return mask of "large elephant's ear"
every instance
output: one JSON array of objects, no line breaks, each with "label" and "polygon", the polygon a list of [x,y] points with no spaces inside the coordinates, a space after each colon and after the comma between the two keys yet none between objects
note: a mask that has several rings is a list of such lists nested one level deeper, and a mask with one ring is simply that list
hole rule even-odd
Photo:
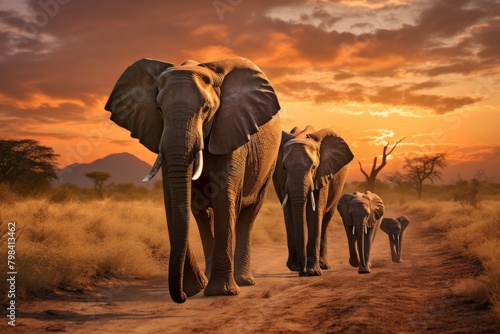
[{"label": "large elephant's ear", "polygon": [[405,216],[401,216],[396,219],[400,222],[402,229],[403,232],[409,224],[410,223],[408,218]]},{"label": "large elephant's ear", "polygon": [[346,194],[342,195],[338,202],[337,209],[342,218],[343,222],[345,226],[353,226],[353,222],[351,214],[350,215],[349,204],[350,200],[354,198],[355,196],[351,194]]},{"label": "large elephant's ear", "polygon": [[222,77],[222,83],[220,89],[220,106],[215,116],[215,120],[210,135],[208,148],[211,154],[227,154],[235,150],[249,141],[249,137],[259,131],[259,127],[270,121],[275,114],[280,110],[280,106],[275,91],[264,73],[253,63],[245,58],[236,57],[214,62],[201,64]]},{"label": "large elephant's ear", "polygon": [[273,175],[273,183],[278,196],[281,203],[284,199],[285,195],[286,172],[283,166],[283,152],[284,146],[288,140],[292,139],[293,135],[287,132],[282,131],[282,135],[280,147],[278,153],[278,157],[277,157],[275,169]]},{"label": "large elephant's ear", "polygon": [[293,135],[287,132],[283,131],[282,132],[282,136],[281,140],[280,151],[281,151],[286,143],[287,142],[294,137],[293,136]]},{"label": "large elephant's ear", "polygon": [[385,207],[383,202],[381,198],[377,195],[373,193],[369,192],[368,192],[363,196],[370,199],[371,209],[374,216],[375,220],[377,220],[381,219],[385,212]]},{"label": "large elephant's ear", "polygon": [[145,58],[134,63],[125,70],[116,83],[104,108],[111,112],[111,119],[118,125],[127,129],[131,132],[131,137],[136,138],[146,147],[153,152],[158,153],[158,148],[163,129],[163,123],[162,118],[158,111],[158,106],[156,100],[158,94],[157,77],[168,68],[174,66],[172,64]]},{"label": "large elephant's ear", "polygon": [[392,218],[383,218],[382,221],[380,225],[380,229],[385,232],[385,233],[390,234],[390,223],[392,222]]},{"label": "large elephant's ear", "polygon": [[308,134],[308,137],[320,142],[320,163],[316,172],[314,183],[315,189],[319,189],[325,186],[334,176],[338,171],[351,162],[354,156],[347,143],[331,129],[327,128]]}]

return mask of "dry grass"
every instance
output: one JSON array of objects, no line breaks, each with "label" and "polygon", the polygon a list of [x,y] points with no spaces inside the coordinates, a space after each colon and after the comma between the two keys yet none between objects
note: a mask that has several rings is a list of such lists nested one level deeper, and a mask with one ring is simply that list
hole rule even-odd
[{"label": "dry grass", "polygon": [[[160,260],[167,258],[169,253],[167,228],[164,218],[164,210],[162,206],[151,202],[118,202],[106,201],[49,203],[44,200],[28,200],[0,206],[0,219],[5,226],[7,221],[16,221],[18,230],[22,229],[17,235],[16,246],[17,288],[24,294],[42,291],[56,287],[83,286],[95,278],[106,276],[127,277],[150,277],[158,274],[162,271]],[[6,239],[1,239],[2,259],[6,258]],[[6,268],[2,267],[1,271],[6,272]],[[3,266],[6,261],[0,261]]]},{"label": "dry grass", "polygon": [[[20,293],[25,296],[59,287],[68,288],[83,288],[97,279],[110,276],[122,278],[146,278],[165,273],[169,251],[168,235],[163,204],[155,200],[137,201],[96,200],[90,201],[67,201],[57,202],[39,199],[27,199],[0,204],[0,231],[5,227],[8,221],[16,221],[18,230],[16,244],[17,287]],[[263,207],[253,232],[253,244],[263,244],[276,241],[286,242],[286,235],[278,203],[271,202]],[[190,239],[201,266],[204,267],[203,253],[196,223],[191,219]],[[5,235],[0,241],[0,258],[7,259]],[[6,261],[0,261],[0,271],[7,272]],[[5,291],[0,291],[1,295],[6,296]],[[1,290],[5,289],[5,285],[1,285]]]},{"label": "dry grass", "polygon": [[457,287],[463,294],[478,302],[489,302],[496,313],[500,315],[500,250],[498,246],[500,242],[500,203],[496,201],[483,201],[480,210],[465,209],[455,202],[424,202],[418,201],[410,205],[406,205],[405,209],[408,214],[415,215],[426,227],[446,232],[451,246],[465,255],[475,257],[482,263],[483,271],[478,277],[463,279]]}]

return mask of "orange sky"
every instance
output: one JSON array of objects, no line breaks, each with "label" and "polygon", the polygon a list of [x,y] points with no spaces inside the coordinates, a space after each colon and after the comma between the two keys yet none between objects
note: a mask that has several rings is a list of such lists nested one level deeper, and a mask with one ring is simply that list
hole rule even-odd
[{"label": "orange sky", "polygon": [[397,149],[384,172],[393,171],[400,167],[404,157],[422,153],[447,152],[448,166],[445,170],[445,181],[452,182],[459,172],[463,178],[472,177],[478,169],[485,169],[488,176],[499,176],[500,150],[500,73],[500,3],[492,0],[465,1],[461,0],[431,1],[379,0],[336,1],[250,0],[182,1],[150,0],[146,2],[132,1],[0,0],[0,138],[34,138],[60,155],[59,168],[75,162],[87,163],[112,153],[127,151],[152,164],[156,157],[112,122],[103,107],[116,80],[128,65],[145,56],[179,64],[188,58],[202,62],[237,55],[251,59],[265,72],[275,87],[281,105],[284,130],[309,124],[317,128],[332,127],[349,143],[355,155],[349,180],[362,180],[357,161],[369,168],[374,156],[381,154],[384,143],[407,137]]}]

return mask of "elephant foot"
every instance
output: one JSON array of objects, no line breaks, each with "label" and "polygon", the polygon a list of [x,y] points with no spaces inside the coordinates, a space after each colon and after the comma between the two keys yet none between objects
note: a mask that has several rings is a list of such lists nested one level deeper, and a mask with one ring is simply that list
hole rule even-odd
[{"label": "elephant foot", "polygon": [[317,268],[307,268],[306,271],[301,271],[299,272],[299,276],[321,276],[322,274],[322,272],[320,268],[319,267]]},{"label": "elephant foot", "polygon": [[204,293],[205,296],[211,296],[236,295],[240,293],[240,289],[234,280],[231,274],[231,278],[228,282],[224,280],[218,279],[213,279],[213,277],[209,280],[208,284],[205,288]]},{"label": "elephant foot", "polygon": [[331,266],[326,258],[322,259],[320,259],[319,264],[321,269],[330,269],[331,267]]},{"label": "elephant foot", "polygon": [[401,263],[404,261],[401,259],[395,259],[397,260],[393,260],[393,262],[397,263]]},{"label": "elephant foot", "polygon": [[292,271],[296,271],[295,272],[303,270],[302,269],[302,267],[300,266],[295,262],[288,260],[286,264],[288,268]]},{"label": "elephant foot", "polygon": [[371,273],[371,271],[369,267],[359,267],[358,274],[366,274]]},{"label": "elephant foot", "polygon": [[349,264],[353,267],[358,267],[359,265],[359,259],[351,257],[350,259],[349,257]]},{"label": "elephant foot", "polygon": [[187,297],[189,297],[193,296],[197,294],[204,289],[207,285],[208,281],[204,274],[200,272],[190,277],[185,279],[183,283],[183,290]]},{"label": "elephant foot", "polygon": [[235,280],[238,286],[248,286],[255,285],[255,280],[253,276],[254,275],[249,274],[247,275],[240,275],[237,277],[235,277]]}]

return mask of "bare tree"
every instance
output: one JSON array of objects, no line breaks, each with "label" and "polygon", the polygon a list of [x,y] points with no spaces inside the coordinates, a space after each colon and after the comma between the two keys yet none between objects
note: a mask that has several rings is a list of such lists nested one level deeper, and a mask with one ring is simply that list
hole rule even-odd
[{"label": "bare tree", "polygon": [[429,180],[432,184],[435,179],[441,179],[442,175],[441,169],[446,166],[445,153],[438,153],[433,155],[424,155],[413,158],[406,158],[403,168],[406,172],[405,176],[410,185],[417,191],[418,197],[420,199],[422,194],[422,190],[424,181]]},{"label": "bare tree", "polygon": [[102,189],[105,181],[107,181],[112,175],[106,172],[98,171],[93,171],[95,172],[90,172],[85,174],[85,176],[91,179],[94,184],[94,188],[96,191],[97,195],[99,198],[103,198],[103,193]]},{"label": "bare tree", "polygon": [[393,146],[392,146],[388,152],[389,142],[384,146],[382,156],[382,160],[381,164],[377,167],[377,161],[378,157],[374,157],[372,168],[369,175],[363,169],[361,162],[358,161],[360,168],[361,172],[362,172],[366,179],[367,185],[367,190],[374,191],[375,189],[375,183],[378,173],[386,166],[387,162],[387,157],[393,152],[396,147],[405,137],[400,138],[402,139],[397,140]]}]

